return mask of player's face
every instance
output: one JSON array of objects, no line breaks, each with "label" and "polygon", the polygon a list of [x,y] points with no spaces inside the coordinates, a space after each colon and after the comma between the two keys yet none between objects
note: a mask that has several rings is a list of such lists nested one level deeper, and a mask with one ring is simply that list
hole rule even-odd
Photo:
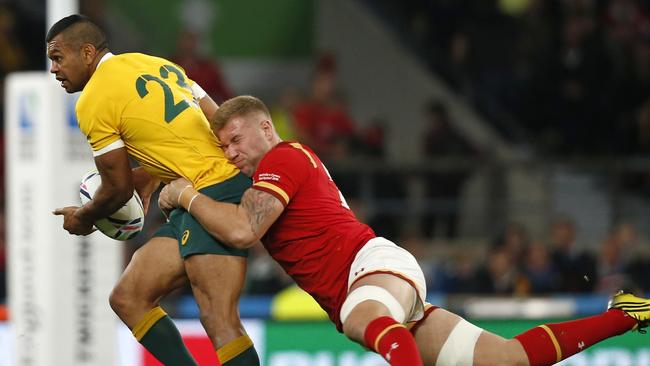
[{"label": "player's face", "polygon": [[264,122],[263,115],[256,113],[251,113],[244,116],[235,117],[223,128],[216,133],[221,142],[227,158],[245,174],[249,176],[252,176],[262,158],[272,147],[267,132],[263,126]]},{"label": "player's face", "polygon": [[67,93],[74,93],[82,90],[89,79],[89,68],[83,61],[81,48],[75,49],[65,42],[61,33],[50,41],[47,46],[47,56],[52,61],[50,69]]}]

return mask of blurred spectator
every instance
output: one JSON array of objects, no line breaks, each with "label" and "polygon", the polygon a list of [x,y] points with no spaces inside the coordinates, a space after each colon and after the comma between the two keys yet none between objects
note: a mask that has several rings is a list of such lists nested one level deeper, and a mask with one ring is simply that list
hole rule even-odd
[{"label": "blurred spectator", "polygon": [[477,271],[477,262],[474,253],[467,251],[458,251],[450,256],[450,258],[445,258],[440,260],[431,272],[425,274],[429,291],[447,293],[451,294],[456,293],[460,293],[481,292],[473,290],[481,285],[475,282],[475,274]]},{"label": "blurred spectator", "polygon": [[[428,237],[440,236],[451,240],[457,236],[459,198],[465,181],[468,176],[468,172],[463,170],[446,170],[441,172],[434,170],[425,172],[426,190],[425,194],[429,204],[429,210],[423,217],[422,226],[424,234]],[[425,157],[430,160],[449,158],[471,158],[478,152],[453,128],[446,105],[437,100],[432,100],[425,107],[426,130],[422,143],[422,149]]]},{"label": "blurred spectator", "polygon": [[640,248],[638,233],[635,225],[629,222],[623,222],[615,226],[613,233],[622,251],[622,255],[621,259],[625,262],[626,266],[635,257],[639,254]]},{"label": "blurred spectator", "polygon": [[201,53],[200,35],[195,32],[188,29],[185,29],[180,31],[175,50],[170,59],[183,68],[189,78],[196,82],[219,104],[232,97],[233,94],[222,75],[220,67],[214,59]]},{"label": "blurred spectator", "polygon": [[560,276],[553,263],[548,249],[544,244],[538,243],[534,243],[527,248],[522,272],[526,280],[528,288],[528,293],[535,295],[552,293],[557,291],[559,287]]},{"label": "blurred spectator", "polygon": [[506,227],[493,241],[491,247],[494,248],[502,248],[508,252],[513,260],[515,265],[519,268],[521,268],[526,260],[529,245],[531,240],[530,235],[527,229],[523,224],[516,222],[511,222]]},{"label": "blurred spectator", "polygon": [[510,254],[505,248],[495,248],[488,253],[487,260],[476,272],[474,277],[473,292],[484,294],[497,294],[502,295],[521,294],[525,294],[527,290],[527,285],[524,278],[521,275]]},{"label": "blurred spectator", "polygon": [[312,81],[310,94],[306,100],[299,103],[294,109],[294,117],[299,133],[304,143],[309,146],[320,156],[325,160],[332,159],[340,159],[349,155],[352,144],[355,138],[355,124],[348,113],[346,103],[337,90],[337,72],[334,58],[330,55],[326,55],[321,58],[316,68]]},{"label": "blurred spectator", "polygon": [[550,231],[551,249],[551,254],[552,260],[560,274],[561,278],[561,284],[559,290],[563,292],[589,292],[593,290],[594,285],[593,279],[597,276],[595,261],[593,255],[586,251],[582,251],[576,247],[576,230],[575,223],[571,219],[564,217],[559,217],[553,223]]},{"label": "blurred spectator", "polygon": [[597,291],[603,293],[608,294],[621,289],[638,290],[643,288],[647,288],[648,281],[643,273],[647,268],[648,262],[648,258],[642,254],[643,249],[639,242],[638,234],[635,226],[631,223],[627,222],[623,222],[615,227],[604,241],[600,249],[597,268],[598,268]]},{"label": "blurred spectator", "polygon": [[534,147],[538,151],[560,155],[611,154],[630,153],[628,144],[619,142],[613,136],[623,126],[630,126],[630,112],[636,110],[650,94],[650,14],[647,1],[633,0],[573,0],[555,1],[533,0],[517,1],[474,0],[468,1],[423,1],[395,2],[384,0],[367,0],[366,4],[375,9],[413,51],[455,90],[461,94],[508,140]]},{"label": "blurred spectator", "polygon": [[626,287],[627,282],[625,273],[627,265],[624,254],[621,241],[615,234],[610,234],[603,242],[599,252],[599,256],[597,262],[597,271],[596,286],[595,290],[600,293],[607,294],[615,293],[618,290]]},{"label": "blurred spectator", "polygon": [[385,137],[387,133],[387,123],[379,118],[375,118],[359,132],[358,146],[356,147],[361,155],[369,158],[378,159],[384,159],[386,155],[385,146]]}]

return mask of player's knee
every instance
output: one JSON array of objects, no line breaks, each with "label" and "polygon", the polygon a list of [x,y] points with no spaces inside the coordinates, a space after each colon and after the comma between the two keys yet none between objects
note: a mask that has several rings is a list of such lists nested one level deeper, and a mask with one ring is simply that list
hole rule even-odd
[{"label": "player's knee", "polygon": [[109,295],[109,304],[116,314],[121,315],[127,315],[135,309],[152,308],[155,304],[155,300],[146,298],[147,292],[140,289],[136,289],[131,286],[125,285],[124,282],[118,282]]},{"label": "player's knee", "polygon": [[500,351],[502,358],[499,362],[500,365],[511,366],[527,366],[530,364],[525,352],[522,349],[521,345],[518,340],[514,339],[507,339],[504,343]]},{"label": "player's knee", "polygon": [[114,312],[119,315],[125,313],[129,306],[129,298],[125,291],[118,285],[114,287],[109,296],[109,303]]},{"label": "player's knee", "polygon": [[[437,357],[436,364],[447,365],[470,366],[474,365],[475,353],[479,337],[484,330],[462,319],[454,327],[442,346]],[[508,365],[510,364],[500,362],[494,363],[490,362],[489,364],[502,365]],[[480,357],[482,361],[486,360]]]}]

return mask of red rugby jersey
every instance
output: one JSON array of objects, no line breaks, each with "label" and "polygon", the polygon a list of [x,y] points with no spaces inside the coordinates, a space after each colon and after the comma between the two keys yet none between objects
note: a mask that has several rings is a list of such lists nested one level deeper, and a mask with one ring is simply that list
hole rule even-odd
[{"label": "red rugby jersey", "polygon": [[313,296],[340,331],[339,309],[347,294],[347,283],[350,265],[359,249],[369,240],[375,237],[373,229],[357,220],[324,166],[312,150],[305,146],[294,142],[282,142],[269,151],[261,161],[253,177],[254,181],[253,188],[272,194],[284,204],[285,208],[283,212],[261,240],[270,254],[296,282],[301,288]]}]

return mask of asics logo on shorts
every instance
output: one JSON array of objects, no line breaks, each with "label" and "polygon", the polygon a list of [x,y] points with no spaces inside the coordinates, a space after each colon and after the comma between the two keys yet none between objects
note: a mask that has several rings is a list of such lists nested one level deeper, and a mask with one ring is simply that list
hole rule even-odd
[{"label": "asics logo on shorts", "polygon": [[188,229],[184,231],[181,240],[181,245],[185,245],[188,239],[190,234],[190,230]]}]

